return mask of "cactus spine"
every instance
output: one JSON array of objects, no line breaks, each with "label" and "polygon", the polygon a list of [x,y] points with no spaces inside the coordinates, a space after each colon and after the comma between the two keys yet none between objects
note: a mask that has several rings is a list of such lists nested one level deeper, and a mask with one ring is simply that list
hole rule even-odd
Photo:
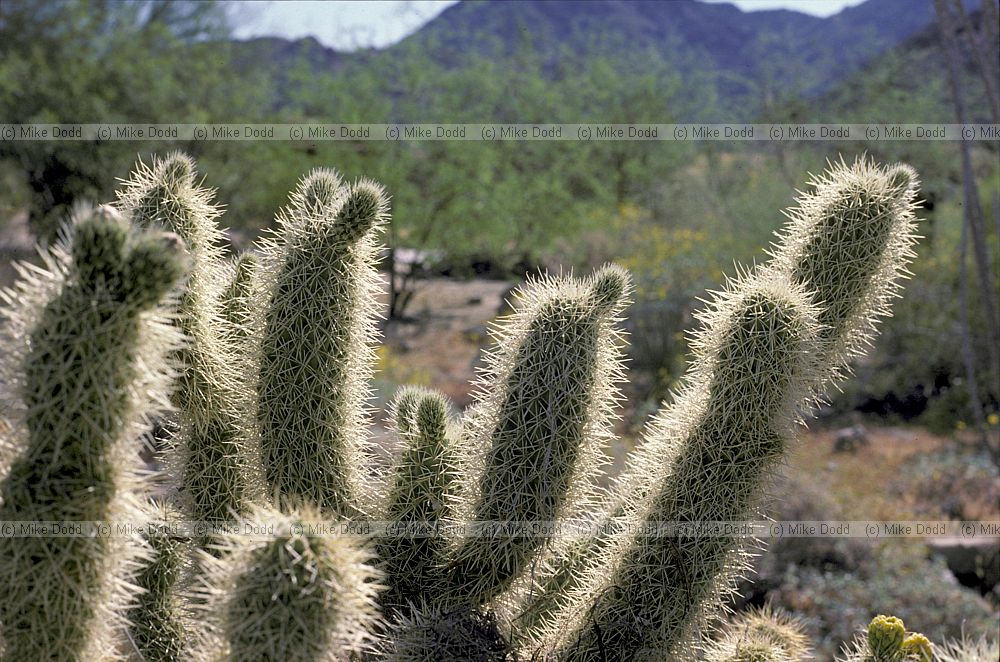
[{"label": "cactus spine", "polygon": [[[4,454],[14,461],[5,467],[0,494],[0,520],[73,523],[80,525],[136,519],[135,491],[139,489],[137,439],[147,428],[146,417],[166,407],[169,370],[163,353],[179,343],[159,302],[179,280],[185,267],[176,236],[130,233],[112,209],[107,207],[95,212],[83,212],[66,243],[42,255],[48,270],[22,268],[19,289],[5,291],[5,347],[21,347],[24,353],[5,356],[3,383],[15,391],[9,395],[18,408],[10,412],[15,427]],[[120,611],[129,600],[129,579],[146,553],[138,537],[85,534],[74,536],[0,537],[0,580],[8,593],[0,603],[0,657],[14,661],[113,659],[113,632],[120,624]]]}]

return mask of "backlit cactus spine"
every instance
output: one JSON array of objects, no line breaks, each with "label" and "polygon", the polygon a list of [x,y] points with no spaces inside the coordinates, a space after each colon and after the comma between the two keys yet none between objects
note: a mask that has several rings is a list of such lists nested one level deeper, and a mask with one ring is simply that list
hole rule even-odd
[{"label": "backlit cactus spine", "polygon": [[[180,342],[161,302],[183,275],[185,264],[176,235],[130,233],[113,209],[107,207],[82,213],[65,244],[42,254],[47,269],[20,267],[21,280],[16,289],[3,291],[3,347],[23,350],[4,353],[2,385],[12,390],[3,399],[15,407],[6,412],[14,427],[4,442],[3,484],[0,488],[0,520],[57,523],[79,527],[140,521],[135,495],[140,488],[137,463],[140,434],[148,432],[148,417],[166,409],[170,375],[165,354]],[[132,598],[130,581],[148,551],[137,536],[79,531],[80,535],[0,538],[0,582],[6,593],[0,604],[0,659],[21,661],[115,659],[122,609]]]}]

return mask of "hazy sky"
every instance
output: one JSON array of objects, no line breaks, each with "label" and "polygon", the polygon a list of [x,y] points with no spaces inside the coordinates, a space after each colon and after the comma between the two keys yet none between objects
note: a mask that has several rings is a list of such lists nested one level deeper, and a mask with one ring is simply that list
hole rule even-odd
[{"label": "hazy sky", "polygon": [[[410,0],[400,1],[378,0],[359,1],[329,0],[283,0],[278,2],[266,1],[232,3],[237,26],[236,36],[240,38],[264,35],[272,35],[294,38],[313,36],[325,45],[340,49],[349,49],[372,46],[379,47],[394,43],[418,28],[449,6],[455,4],[455,0]],[[833,14],[846,6],[858,4],[864,0],[706,0],[712,2],[728,1],[745,10],[787,8],[822,16]]]}]

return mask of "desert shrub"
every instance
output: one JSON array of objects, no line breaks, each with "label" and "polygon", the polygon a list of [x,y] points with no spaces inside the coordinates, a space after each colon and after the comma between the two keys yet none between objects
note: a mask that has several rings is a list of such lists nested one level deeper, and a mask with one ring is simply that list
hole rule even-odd
[{"label": "desert shrub", "polygon": [[942,513],[955,519],[966,520],[995,517],[1000,508],[1000,470],[992,457],[981,449],[971,450],[955,444],[941,450],[916,457],[907,464],[905,474],[896,477],[891,483],[891,489],[898,495],[910,493],[917,497],[918,513],[925,512],[932,515]]},{"label": "desert shrub", "polygon": [[934,641],[958,638],[967,633],[974,636],[996,633],[996,616],[985,601],[972,591],[959,586],[942,561],[927,561],[922,546],[899,543],[886,544],[877,550],[872,561],[853,572],[839,572],[808,567],[791,566],[785,572],[780,586],[769,594],[771,602],[802,617],[811,636],[817,653],[831,659],[842,646],[853,638],[859,624],[866,623],[876,614],[893,613]]}]

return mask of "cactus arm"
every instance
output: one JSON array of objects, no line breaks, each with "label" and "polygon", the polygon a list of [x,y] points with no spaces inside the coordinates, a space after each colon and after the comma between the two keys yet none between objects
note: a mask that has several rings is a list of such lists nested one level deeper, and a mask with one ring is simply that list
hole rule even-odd
[{"label": "cactus arm", "polygon": [[[552,522],[575,508],[586,483],[598,470],[598,457],[621,369],[615,325],[629,286],[627,274],[620,267],[607,266],[586,281],[558,280],[534,283],[525,293],[525,306],[506,323],[481,385],[480,399],[465,424],[465,434],[477,444],[488,449],[476,488],[470,521],[519,527]],[[526,569],[545,538],[527,532],[496,536],[476,535],[463,539],[449,567],[449,583],[444,600],[486,602],[507,588]]]},{"label": "cactus arm", "polygon": [[203,557],[206,570],[199,610],[210,626],[197,647],[197,660],[258,660],[262,662],[332,662],[368,650],[381,621],[376,601],[381,574],[374,568],[370,552],[362,539],[347,535],[339,536],[310,530],[323,522],[318,511],[311,508],[287,508],[285,512],[262,508],[240,524],[240,533],[222,538],[220,553]]},{"label": "cactus arm", "polygon": [[[150,234],[132,236],[110,207],[82,217],[73,230],[68,246],[43,255],[52,271],[24,270],[19,290],[4,293],[7,346],[23,348],[23,353],[4,357],[5,384],[12,385],[22,406],[12,438],[15,447],[4,454],[13,459],[0,486],[0,519],[11,521],[66,522],[78,523],[135,521],[138,510],[129,493],[140,489],[135,442],[148,429],[146,419],[165,409],[170,374],[165,354],[179,344],[160,301],[182,277],[185,266],[176,237]],[[114,650],[112,632],[121,624],[117,613],[127,602],[128,581],[145,553],[137,536],[0,537],[0,581],[7,592],[0,604],[0,658],[14,660],[93,660]]]},{"label": "cactus arm", "polygon": [[167,507],[163,517],[156,517],[145,537],[152,550],[152,557],[144,564],[135,582],[143,592],[138,596],[137,603],[128,613],[128,635],[132,644],[145,662],[179,662],[186,659],[187,633],[182,604],[176,589],[188,564],[189,540],[175,535],[164,526],[179,520],[179,515]]},{"label": "cactus arm", "polygon": [[193,266],[178,309],[180,326],[188,340],[177,357],[182,369],[173,398],[177,410],[172,451],[168,459],[183,509],[192,520],[218,525],[231,523],[235,516],[263,497],[263,484],[259,473],[258,446],[252,430],[252,419],[245,410],[247,376],[242,374],[239,354],[227,341],[220,297],[225,274],[221,254],[223,235],[216,221],[221,211],[211,203],[212,191],[197,185],[195,163],[188,157],[177,152],[148,166],[140,163],[118,193],[120,206],[136,226],[167,228],[183,237]]},{"label": "cactus arm", "polygon": [[[439,394],[414,388],[406,388],[398,395],[393,407],[397,432],[406,445],[394,467],[383,520],[401,528],[379,539],[378,549],[390,589],[384,596],[384,603],[402,609],[409,603],[418,603],[427,598],[427,587],[442,583],[447,551],[446,539],[440,530],[453,521],[453,503],[456,498],[455,489],[460,469],[449,418],[450,404]],[[412,531],[404,531],[405,526],[417,527]]]},{"label": "cactus arm", "polygon": [[305,178],[278,219],[282,236],[264,248],[269,293],[260,346],[257,419],[260,431],[265,477],[271,490],[284,497],[310,500],[324,511],[349,516],[373,510],[361,486],[364,466],[363,445],[368,435],[367,399],[374,358],[373,343],[376,336],[374,304],[379,283],[374,267],[378,247],[376,239],[387,217],[387,200],[381,188],[367,180],[343,187],[337,174],[319,169]]}]

